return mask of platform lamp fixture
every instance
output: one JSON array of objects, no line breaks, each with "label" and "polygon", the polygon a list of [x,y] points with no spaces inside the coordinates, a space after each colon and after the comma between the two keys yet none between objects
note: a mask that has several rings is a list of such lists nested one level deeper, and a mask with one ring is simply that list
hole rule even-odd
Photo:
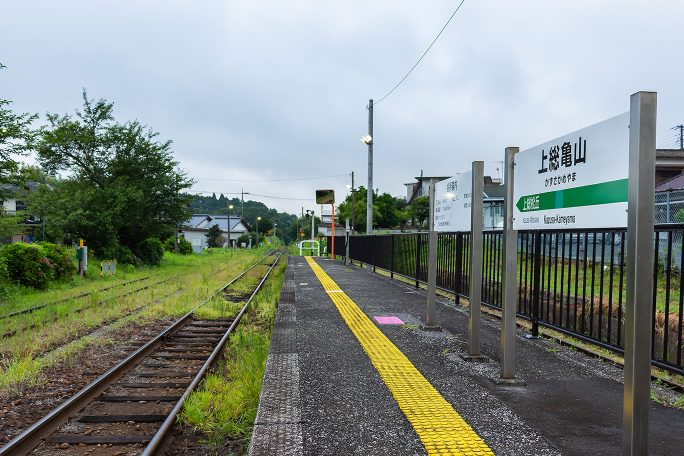
[{"label": "platform lamp fixture", "polygon": [[232,204],[228,206],[227,229],[228,229],[228,247],[232,249],[231,234],[230,217],[231,211],[234,207]]},{"label": "platform lamp fixture", "polygon": [[367,196],[366,219],[366,234],[372,234],[373,210],[373,146],[374,140],[372,135],[373,129],[373,119],[372,115],[373,109],[373,101],[369,100],[369,121],[368,125],[369,133],[361,137],[361,141],[368,146],[368,177]]}]

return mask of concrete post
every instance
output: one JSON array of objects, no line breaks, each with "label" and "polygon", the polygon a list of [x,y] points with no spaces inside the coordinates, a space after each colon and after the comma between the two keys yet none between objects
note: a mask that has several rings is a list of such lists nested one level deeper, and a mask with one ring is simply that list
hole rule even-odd
[{"label": "concrete post", "polygon": [[435,189],[436,179],[430,179],[429,202],[430,206],[429,213],[429,233],[428,256],[428,275],[427,298],[427,303],[426,328],[431,329],[436,328],[435,308],[436,294],[437,250],[437,233],[434,228]]},{"label": "concrete post", "polygon": [[504,173],[505,187],[503,246],[503,291],[502,314],[500,345],[501,360],[500,377],[504,383],[514,383],[516,374],[515,363],[515,354],[516,350],[515,341],[517,298],[517,231],[513,229],[513,214],[514,196],[513,198],[515,156],[520,149],[516,147],[507,147],[505,151],[505,169]]},{"label": "concrete post", "polygon": [[480,328],[481,324],[481,302],[483,251],[483,203],[484,181],[484,161],[473,161],[472,167],[471,227],[470,246],[470,289],[469,293],[470,311],[468,327],[469,347],[468,353],[469,359],[475,360],[481,358]]},{"label": "concrete post", "polygon": [[345,266],[348,263],[349,259],[349,248],[350,250],[349,242],[350,228],[349,219],[345,219],[345,255],[344,262]]},{"label": "concrete post", "polygon": [[623,454],[629,456],[648,455],[650,394],[650,376],[653,285],[654,243],[653,239],[654,221],[654,203],[656,128],[656,116],[657,96],[655,92],[637,92],[630,97],[629,161],[627,246],[627,279],[625,317],[624,395],[623,402]]}]

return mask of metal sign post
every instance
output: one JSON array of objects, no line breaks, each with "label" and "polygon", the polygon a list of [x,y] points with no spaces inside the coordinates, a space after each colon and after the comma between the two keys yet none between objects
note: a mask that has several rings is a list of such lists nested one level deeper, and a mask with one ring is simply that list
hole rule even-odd
[{"label": "metal sign post", "polygon": [[516,373],[515,364],[515,341],[517,298],[517,232],[513,227],[513,207],[514,175],[515,157],[519,150],[517,147],[508,147],[505,151],[505,169],[504,173],[505,187],[503,244],[503,295],[500,346],[501,359],[500,376],[503,382],[514,382]]},{"label": "metal sign post", "polygon": [[472,173],[470,226],[471,230],[470,243],[470,254],[469,302],[470,310],[468,326],[468,355],[467,360],[487,360],[481,354],[480,332],[481,322],[481,301],[482,279],[483,249],[483,204],[484,182],[484,161],[473,161],[472,166]]},{"label": "metal sign post", "polygon": [[637,92],[630,97],[629,161],[627,246],[627,279],[625,317],[624,396],[623,403],[623,453],[629,456],[648,455],[649,414],[650,399],[651,318],[653,293],[653,274],[654,252],[653,232],[654,228],[654,199],[656,132],[656,116],[657,96],[655,92]]},{"label": "metal sign post", "polygon": [[435,312],[436,290],[437,250],[437,233],[434,226],[435,210],[435,189],[436,179],[430,179],[429,201],[430,205],[429,214],[429,233],[428,256],[428,278],[427,301],[426,323],[423,328],[433,330],[439,328],[436,324]]}]

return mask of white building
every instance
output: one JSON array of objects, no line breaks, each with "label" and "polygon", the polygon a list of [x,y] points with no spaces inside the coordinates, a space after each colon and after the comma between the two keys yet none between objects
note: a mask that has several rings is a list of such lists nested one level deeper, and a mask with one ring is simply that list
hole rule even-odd
[{"label": "white building", "polygon": [[[218,225],[221,231],[222,242],[224,247],[228,247],[228,219],[227,215],[194,214],[189,221],[183,223],[183,230],[185,239],[191,243],[195,252],[198,253],[207,248],[207,239],[206,235],[212,226]],[[230,237],[231,245],[235,246],[238,238],[242,235],[249,232],[249,226],[240,216],[230,216]]]},{"label": "white building", "polygon": [[[320,216],[321,222],[318,226],[318,234],[321,236],[328,236],[332,235],[332,210],[331,205],[320,205]],[[335,222],[335,236],[344,235],[345,231],[344,227],[336,217]]]}]

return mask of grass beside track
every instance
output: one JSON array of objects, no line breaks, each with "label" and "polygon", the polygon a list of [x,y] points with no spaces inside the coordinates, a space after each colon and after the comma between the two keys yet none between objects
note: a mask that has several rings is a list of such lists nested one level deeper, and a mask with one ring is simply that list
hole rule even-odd
[{"label": "grass beside track", "polygon": [[[286,260],[284,256],[261,290],[256,296],[235,332],[231,337],[222,359],[214,371],[206,377],[201,387],[186,400],[183,410],[179,417],[179,422],[201,432],[212,449],[219,449],[228,439],[239,445],[241,452],[246,453],[257,411],[263,376],[269,349],[272,329],[275,319],[276,308],[283,282]],[[241,302],[237,310],[245,303]]]},{"label": "grass beside track", "polygon": [[[19,331],[14,335],[0,340],[0,394],[17,394],[25,387],[38,385],[47,380],[40,375],[42,370],[74,357],[80,350],[94,343],[104,343],[107,336],[92,336],[92,331],[109,324],[111,329],[130,323],[141,325],[168,317],[180,317],[218,288],[266,254],[264,249],[230,252],[218,250],[200,255],[185,256],[166,254],[163,265],[156,269],[155,281],[167,278],[173,279],[154,286],[146,290],[89,307],[76,313],[84,304],[70,301],[9,320],[26,320],[19,324],[27,325],[27,319],[45,321],[30,329]],[[102,300],[100,296],[90,298],[98,303]],[[39,320],[49,313],[50,319]],[[10,321],[4,324],[18,324]]]}]

